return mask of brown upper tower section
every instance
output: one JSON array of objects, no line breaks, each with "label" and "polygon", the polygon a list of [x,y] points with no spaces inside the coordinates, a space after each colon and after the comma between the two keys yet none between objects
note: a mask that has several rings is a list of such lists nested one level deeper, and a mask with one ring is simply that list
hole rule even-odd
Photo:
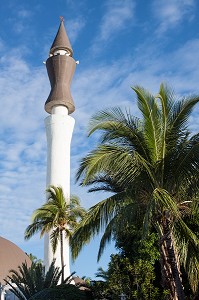
[{"label": "brown upper tower section", "polygon": [[74,112],[75,108],[70,90],[70,86],[74,72],[76,67],[76,63],[72,56],[73,55],[73,51],[65,30],[64,25],[63,18],[62,18],[57,34],[54,40],[50,50],[49,57],[46,62],[47,71],[50,81],[51,87],[51,91],[47,100],[45,104],[45,108],[46,112],[51,113],[53,107],[58,105],[62,105],[68,108],[69,115]]}]

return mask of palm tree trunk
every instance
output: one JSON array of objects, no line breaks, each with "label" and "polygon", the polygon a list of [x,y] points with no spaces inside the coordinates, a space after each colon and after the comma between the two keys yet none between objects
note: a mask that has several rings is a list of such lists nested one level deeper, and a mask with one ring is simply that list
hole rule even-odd
[{"label": "palm tree trunk", "polygon": [[62,278],[61,280],[63,284],[64,281],[64,262],[63,247],[63,232],[64,231],[60,230],[60,247],[61,261],[62,271],[62,275],[61,279]]},{"label": "palm tree trunk", "polygon": [[170,222],[168,218],[164,218],[163,225],[163,241],[161,247],[161,252],[162,258],[161,258],[164,268],[165,271],[163,272],[166,277],[165,282],[166,280],[166,288],[169,288],[171,295],[173,300],[184,300],[185,298],[184,291],[180,275],[180,269],[174,248],[174,244],[172,240],[172,235],[169,224]]},{"label": "palm tree trunk", "polygon": [[160,259],[162,278],[162,286],[166,289],[170,291],[170,296],[168,295],[167,299],[169,300],[174,300],[175,288],[173,280],[171,283],[172,273],[171,268],[168,262],[168,258],[167,260],[168,255],[165,243],[165,241],[161,240],[160,243]]}]

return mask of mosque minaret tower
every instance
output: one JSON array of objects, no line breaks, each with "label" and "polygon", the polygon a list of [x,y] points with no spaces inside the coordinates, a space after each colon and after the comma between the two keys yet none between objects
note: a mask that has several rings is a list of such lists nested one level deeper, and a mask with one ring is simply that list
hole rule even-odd
[{"label": "mosque minaret tower", "polygon": [[[73,51],[64,27],[64,22],[62,17],[61,22],[56,36],[50,50],[49,57],[46,62],[46,66],[51,86],[51,90],[48,98],[45,104],[45,111],[50,114],[45,120],[46,133],[47,137],[47,175],[46,184],[48,188],[51,185],[62,187],[66,199],[70,202],[70,146],[75,120],[69,115],[75,111],[75,108],[70,90],[70,86],[76,66],[76,62],[73,58]],[[61,267],[61,261],[59,245],[55,254],[53,255],[49,234],[46,234],[44,244],[44,264],[47,271],[54,258],[56,259],[56,265]],[[64,241],[64,254],[65,278],[70,275],[69,260],[69,244],[67,238]]]}]

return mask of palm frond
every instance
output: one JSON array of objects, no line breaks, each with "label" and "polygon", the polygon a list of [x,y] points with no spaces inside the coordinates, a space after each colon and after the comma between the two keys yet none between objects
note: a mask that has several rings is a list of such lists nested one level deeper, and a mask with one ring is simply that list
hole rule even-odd
[{"label": "palm frond", "polygon": [[198,177],[199,175],[199,134],[196,134],[184,145],[181,146],[181,150],[178,157],[176,164],[177,165],[175,170],[174,171],[174,178],[177,177],[179,181],[186,181],[195,176]]},{"label": "palm frond", "polygon": [[44,288],[55,286],[59,283],[60,277],[61,279],[62,270],[55,266],[55,259],[51,264],[49,268],[46,273],[44,283]]},{"label": "palm frond", "polygon": [[40,223],[42,222],[36,222],[34,223],[33,223],[29,225],[28,226],[25,231],[25,236],[23,237],[27,240],[28,240],[34,235],[42,229],[43,225],[43,224]]},{"label": "palm frond", "polygon": [[116,107],[106,111],[101,111],[92,117],[90,124],[90,130],[89,135],[90,135],[97,130],[102,130],[101,139],[101,144],[113,142],[117,144],[119,143],[125,146],[130,147],[137,151],[145,157],[147,157],[147,149],[143,135],[141,130],[142,126],[141,121],[137,118],[133,118],[130,112],[126,111],[125,115],[120,108]]},{"label": "palm frond", "polygon": [[143,116],[143,123],[145,139],[147,145],[150,152],[150,157],[152,162],[157,162],[160,158],[159,154],[160,132],[161,128],[160,111],[156,101],[155,97],[143,88],[139,86],[134,86],[133,89],[137,95],[138,108],[139,108]]},{"label": "palm frond", "polygon": [[135,178],[137,178],[143,169],[147,172],[153,182],[154,182],[154,176],[153,171],[149,164],[149,162],[144,159],[139,153],[135,152],[129,152],[129,150],[124,147],[120,147],[114,144],[112,145],[102,145],[100,146],[85,157],[82,161],[79,169],[76,176],[77,180],[83,177],[82,185],[87,185],[90,181],[94,180],[96,175],[100,175],[101,172],[106,173],[111,175],[115,173],[116,174],[124,174],[125,172],[125,177],[120,175],[121,184],[125,185],[125,183],[132,183]]},{"label": "palm frond", "polygon": [[173,216],[175,216],[175,218],[179,218],[180,216],[180,212],[177,204],[174,197],[168,193],[169,192],[165,190],[160,188],[156,188],[153,192],[153,198],[155,202],[155,207],[160,209],[160,212],[164,212],[164,210],[168,210],[171,211]]},{"label": "palm frond", "polygon": [[106,124],[106,122],[117,122],[122,123],[124,122],[126,118],[120,107],[114,107],[116,108],[112,108],[105,110],[107,111],[101,111],[97,113],[92,117],[91,118],[89,124],[89,135],[90,135],[95,131],[99,129],[102,130],[106,129],[105,127],[104,129],[104,124]]},{"label": "palm frond", "polygon": [[198,284],[199,274],[199,240],[195,233],[191,230],[183,220],[184,219],[180,218],[174,223],[173,233],[175,237],[175,241],[177,245],[179,254],[179,256],[181,263],[184,267],[187,273],[189,280],[190,284],[192,287],[193,291],[197,291],[196,290]]},{"label": "palm frond", "polygon": [[101,239],[99,248],[97,257],[97,261],[99,261],[102,255],[107,244],[111,242],[113,232],[113,228],[115,224],[115,223],[117,220],[117,214],[108,224],[106,227],[105,231]]},{"label": "palm frond", "polygon": [[93,237],[106,227],[106,226],[117,213],[121,208],[124,204],[124,201],[131,201],[131,199],[126,199],[126,193],[121,193],[112,196],[96,204],[95,206],[91,207],[77,227],[72,237],[71,242],[71,250],[73,259],[75,259],[81,250],[83,246],[89,242]]},{"label": "palm frond", "polygon": [[52,247],[53,253],[55,253],[57,248],[58,242],[60,238],[60,231],[58,226],[57,228],[56,228],[52,231],[50,235],[50,239]]},{"label": "palm frond", "polygon": [[192,96],[185,98],[174,103],[172,114],[169,115],[170,129],[170,137],[173,135],[177,135],[183,132],[187,127],[187,122],[190,115],[194,107],[199,101],[199,97],[197,96]]}]

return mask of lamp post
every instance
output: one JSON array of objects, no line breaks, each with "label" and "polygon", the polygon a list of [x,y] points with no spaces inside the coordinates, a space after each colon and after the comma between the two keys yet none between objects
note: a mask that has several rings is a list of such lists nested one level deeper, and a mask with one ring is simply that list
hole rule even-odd
[{"label": "lamp post", "polygon": [[126,296],[123,292],[119,295],[120,299],[121,300],[126,300],[127,297]]}]

